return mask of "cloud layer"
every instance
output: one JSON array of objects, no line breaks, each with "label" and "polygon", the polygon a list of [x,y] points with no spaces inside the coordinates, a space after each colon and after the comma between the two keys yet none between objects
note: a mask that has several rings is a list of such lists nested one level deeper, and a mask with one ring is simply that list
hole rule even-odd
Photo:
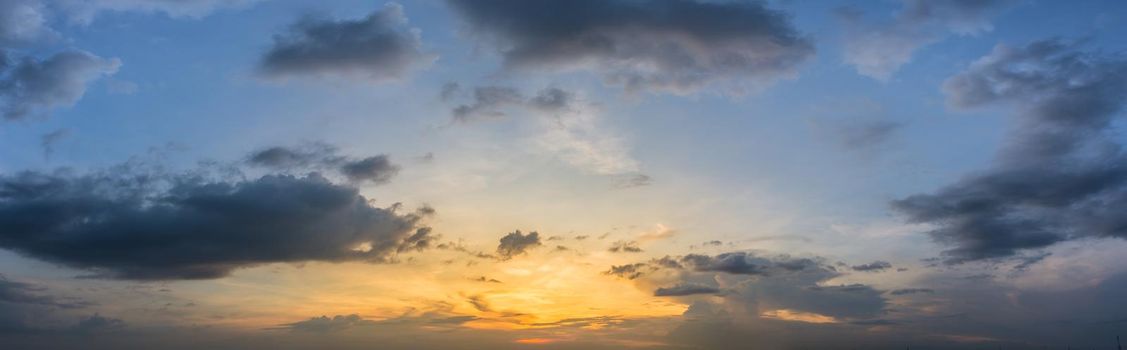
[{"label": "cloud layer", "polygon": [[93,272],[98,277],[149,280],[176,279],[206,279],[222,277],[238,268],[277,262],[340,261],[386,262],[397,252],[429,247],[431,230],[419,225],[422,218],[434,212],[428,208],[417,213],[397,214],[397,206],[376,208],[352,186],[336,184],[316,172],[302,176],[270,174],[254,179],[213,178],[196,172],[170,174],[123,168],[85,174],[63,171],[49,173],[28,171],[0,176],[0,246],[27,256]]},{"label": "cloud layer", "polygon": [[530,2],[449,0],[449,4],[464,18],[472,34],[497,50],[502,56],[507,70],[561,70],[584,69],[595,71],[612,84],[625,86],[628,90],[650,90],[686,93],[720,81],[730,83],[731,90],[761,86],[795,74],[798,67],[814,54],[813,44],[796,31],[785,14],[765,7],[760,2],[705,2],[686,0],[663,1],[585,0],[559,0]]},{"label": "cloud layer", "polygon": [[953,0],[906,0],[903,7],[891,21],[867,21],[859,11],[851,8],[839,9],[838,14],[845,28],[844,45],[844,61],[856,67],[857,73],[881,80],[887,80],[902,66],[910,61],[914,53],[921,48],[939,41],[952,33],[960,35],[971,35],[993,30],[989,20],[1019,1],[1011,0],[989,0],[975,1]]},{"label": "cloud layer", "polygon": [[85,94],[88,84],[99,78],[115,74],[121,65],[118,59],[105,59],[83,51],[67,50],[41,60],[31,57],[25,57],[4,70],[0,68],[0,113],[6,120],[14,120],[45,113],[54,108],[73,105]]},{"label": "cloud layer", "polygon": [[261,58],[260,69],[266,77],[314,76],[375,81],[393,80],[403,78],[413,69],[428,65],[436,59],[435,55],[422,52],[419,30],[403,28],[407,20],[400,5],[390,3],[381,10],[374,12],[361,20],[307,18],[294,24],[288,33],[276,36],[273,45]]},{"label": "cloud layer", "polygon": [[964,178],[931,194],[914,195],[893,202],[892,206],[913,222],[933,224],[932,238],[952,248],[943,253],[951,263],[1013,256],[1022,250],[1043,248],[1061,241],[1089,237],[1127,237],[1127,223],[1120,214],[1127,206],[1127,155],[1110,134],[1113,119],[1121,112],[1127,92],[1127,62],[1121,55],[1111,56],[1082,51],[1077,45],[1049,39],[1021,47],[999,46],[961,73],[948,79],[943,86],[951,106],[962,109],[1005,103],[1017,106],[1017,127],[1011,132],[993,168]]}]

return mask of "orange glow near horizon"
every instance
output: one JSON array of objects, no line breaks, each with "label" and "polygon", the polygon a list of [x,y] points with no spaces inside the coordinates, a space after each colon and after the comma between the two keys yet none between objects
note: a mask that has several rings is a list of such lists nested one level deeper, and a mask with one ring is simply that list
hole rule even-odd
[{"label": "orange glow near horizon", "polygon": [[834,317],[813,313],[797,311],[785,309],[780,309],[763,312],[761,317],[789,321],[821,324],[828,323],[836,323],[838,322]]},{"label": "orange glow near horizon", "polygon": [[524,344],[548,344],[558,342],[562,339],[546,338],[523,338],[521,339],[514,340],[515,343]]}]

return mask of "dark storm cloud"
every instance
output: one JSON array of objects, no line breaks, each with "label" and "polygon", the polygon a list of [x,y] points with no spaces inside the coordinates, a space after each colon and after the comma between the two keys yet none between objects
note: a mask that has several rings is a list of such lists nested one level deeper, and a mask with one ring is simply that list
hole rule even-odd
[{"label": "dark storm cloud", "polygon": [[334,170],[353,182],[362,182],[366,181],[376,184],[383,184],[388,182],[399,172],[400,167],[392,163],[387,155],[378,155],[360,159],[354,159],[344,156],[338,155],[335,147],[321,143],[313,143],[296,147],[288,147],[276,146],[267,148],[251,153],[246,159],[246,163],[255,166],[279,170]]},{"label": "dark storm cloud", "polygon": [[[452,111],[453,120],[459,122],[467,122],[479,120],[501,118],[506,116],[506,108],[520,108],[549,113],[566,111],[571,108],[575,98],[574,93],[557,88],[551,87],[540,90],[535,97],[527,97],[520,91],[514,88],[499,86],[480,86],[473,89],[472,102],[457,106]],[[449,84],[443,88],[442,94],[445,100],[449,100],[455,92],[449,92]]]},{"label": "dark storm cloud", "polygon": [[717,288],[701,284],[689,283],[683,283],[668,287],[659,288],[654,291],[654,296],[685,296],[703,294],[715,294],[721,291]]},{"label": "dark storm cloud", "polygon": [[589,69],[600,73],[610,83],[624,86],[630,90],[655,90],[687,92],[721,80],[737,84],[766,85],[780,78],[794,75],[801,64],[814,55],[813,43],[797,33],[786,14],[767,8],[761,2],[710,2],[683,0],[552,0],[530,1],[486,0],[447,0],[449,4],[465,19],[472,34],[483,42],[496,48],[501,55],[507,70]]},{"label": "dark storm cloud", "polygon": [[633,253],[642,252],[643,250],[638,246],[638,242],[634,241],[615,241],[608,249],[609,252],[620,252]]},{"label": "dark storm cloud", "polygon": [[953,33],[960,35],[970,35],[992,30],[990,19],[1021,1],[1013,0],[906,0],[903,7],[891,21],[868,21],[862,12],[853,8],[842,8],[836,12],[844,27],[844,61],[855,66],[858,73],[882,80],[887,80],[903,65],[908,63],[916,50],[941,40]]},{"label": "dark storm cloud", "polygon": [[377,81],[400,79],[416,67],[428,65],[435,59],[434,55],[423,52],[418,30],[405,28],[406,20],[401,5],[390,3],[381,10],[376,11],[362,19],[343,19],[307,18],[293,25],[289,33],[275,36],[274,44],[261,60],[260,69],[267,77],[278,77],[304,75],[355,78]]},{"label": "dark storm cloud", "polygon": [[519,229],[502,237],[497,248],[497,254],[502,259],[509,259],[517,255],[524,254],[527,250],[541,246],[541,241],[538,232],[534,231],[524,235]]},{"label": "dark storm cloud", "polygon": [[855,271],[864,272],[879,272],[887,270],[893,267],[891,263],[884,261],[876,261],[867,264],[855,265],[850,268]]},{"label": "dark storm cloud", "polygon": [[0,114],[7,120],[17,120],[29,117],[46,115],[50,110],[75,104],[85,93],[88,85],[99,78],[115,74],[122,63],[116,59],[105,59],[83,51],[67,50],[41,60],[31,57],[25,57],[11,65],[5,70],[0,72]]},{"label": "dark storm cloud", "polygon": [[1077,45],[1049,39],[1021,47],[998,46],[988,55],[975,62],[965,71],[947,80],[943,87],[950,105],[956,108],[970,108],[999,103],[1010,103],[1017,106],[1017,125],[1004,145],[993,168],[964,178],[931,194],[917,194],[892,202],[892,207],[905,215],[910,222],[934,224],[936,228],[929,233],[935,241],[953,247],[944,252],[947,263],[1010,257],[1023,250],[1041,248],[1066,240],[1087,237],[1127,237],[1127,222],[1121,214],[1127,206],[1127,157],[1110,132],[1113,119],[1122,109],[1127,93],[1127,58],[1080,51]]},{"label": "dark storm cloud", "polygon": [[205,279],[224,277],[237,268],[278,262],[341,261],[386,262],[397,252],[428,247],[430,230],[418,224],[428,212],[397,214],[398,204],[386,209],[372,206],[354,187],[339,185],[315,173],[303,176],[267,175],[252,180],[217,179],[194,172],[171,174],[141,171],[120,167],[109,171],[81,174],[65,171],[50,173],[30,171],[0,176],[0,247],[30,257],[92,272],[98,277],[144,280]]}]

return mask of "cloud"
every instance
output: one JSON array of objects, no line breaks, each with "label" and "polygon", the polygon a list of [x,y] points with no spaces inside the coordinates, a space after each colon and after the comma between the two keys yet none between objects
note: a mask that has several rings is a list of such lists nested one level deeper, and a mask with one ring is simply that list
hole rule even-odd
[{"label": "cloud", "polygon": [[345,163],[341,165],[340,170],[346,177],[353,181],[371,181],[369,182],[380,184],[389,182],[398,172],[400,168],[390,162],[386,155],[379,155]]},{"label": "cloud", "polygon": [[910,61],[912,56],[918,49],[942,40],[951,34],[972,35],[993,30],[990,19],[1019,2],[1015,0],[988,0],[976,1],[954,0],[905,0],[902,8],[891,21],[877,22],[866,21],[858,10],[851,8],[840,9],[837,13],[845,28],[844,42],[845,62],[855,66],[859,74],[886,81],[902,66]]},{"label": "cloud", "polygon": [[340,331],[362,326],[370,326],[376,323],[370,320],[366,320],[354,313],[349,315],[336,315],[330,318],[326,316],[314,317],[307,320],[281,325],[279,328],[292,330],[293,331],[304,332],[327,333]]},{"label": "cloud", "polygon": [[608,250],[610,252],[620,252],[633,253],[642,252],[643,250],[638,246],[638,242],[634,241],[615,241]]},{"label": "cloud", "polygon": [[907,288],[905,289],[898,289],[890,291],[889,294],[894,295],[901,295],[922,294],[930,294],[934,293],[934,290],[926,288]]},{"label": "cloud", "polygon": [[47,288],[27,283],[11,280],[0,274],[0,303],[22,304],[43,306],[66,309],[84,308],[92,305],[88,302],[71,298],[61,298],[45,294],[43,294]]},{"label": "cloud", "polygon": [[653,181],[652,177],[644,174],[625,174],[616,178],[616,179],[613,187],[622,189],[647,186],[651,185]]},{"label": "cloud", "polygon": [[45,159],[49,158],[54,153],[55,147],[57,144],[70,135],[70,129],[57,129],[57,130],[44,134],[40,137],[40,145],[43,151],[44,157]]},{"label": "cloud", "polygon": [[904,126],[903,124],[895,121],[883,120],[850,120],[845,122],[835,123],[832,126],[832,136],[834,140],[841,147],[852,150],[868,150],[883,145],[893,138]]},{"label": "cloud", "polygon": [[119,59],[105,59],[83,51],[67,50],[41,60],[31,57],[25,57],[17,63],[0,73],[0,114],[6,120],[17,120],[38,114],[45,114],[52,109],[74,105],[84,94],[89,84],[97,79],[115,74],[121,65]]},{"label": "cloud", "polygon": [[725,82],[737,90],[768,85],[779,79],[794,76],[799,66],[813,56],[814,48],[810,41],[797,33],[786,14],[767,8],[760,2],[708,2],[684,0],[665,1],[587,0],[558,0],[530,2],[447,0],[466,22],[472,35],[488,46],[495,48],[502,57],[505,69],[511,71],[568,70],[582,69],[597,72],[610,84],[621,85],[632,91],[644,90],[689,93],[705,86]]},{"label": "cloud", "polygon": [[47,15],[43,4],[34,0],[7,0],[0,3],[0,48],[31,45],[56,39],[59,35],[47,25]]},{"label": "cloud", "polygon": [[[654,294],[671,296],[707,293],[717,294],[719,302],[731,317],[761,322],[780,319],[787,322],[804,321],[800,318],[780,317],[790,315],[818,315],[834,322],[871,319],[883,313],[886,303],[881,292],[869,286],[857,284],[834,285],[827,282],[843,274],[823,262],[822,258],[797,258],[785,255],[773,256],[762,256],[747,252],[730,252],[713,256],[692,254],[676,257],[665,257],[644,262],[613,267],[606,273],[641,281],[644,286],[651,283],[668,285],[672,279],[674,287],[660,289]],[[747,325],[740,331],[761,328],[764,326]]]},{"label": "cloud", "polygon": [[531,145],[525,146],[552,157],[556,157],[572,166],[596,174],[622,176],[639,174],[639,163],[631,156],[625,141],[602,124],[602,119],[597,106],[579,97],[577,93],[553,87],[543,88],[534,96],[530,97],[515,88],[498,86],[481,86],[473,89],[470,102],[461,104],[452,109],[452,123],[464,123],[505,117],[512,112],[530,112],[543,118],[525,119],[536,124],[542,132],[529,139]]},{"label": "cloud", "polygon": [[648,262],[616,266],[612,266],[605,274],[631,279],[640,277],[648,273],[664,269],[693,271],[694,272],[718,272],[736,275],[758,275],[763,276],[785,274],[813,270],[823,269],[822,264],[811,258],[795,258],[785,255],[771,258],[758,256],[752,253],[744,252],[730,252],[716,255],[690,254],[675,257],[669,256],[657,259],[653,259]]},{"label": "cloud", "polygon": [[999,46],[944,83],[943,88],[952,107],[962,109],[1005,103],[1017,105],[1017,126],[1008,136],[992,168],[966,177],[931,194],[919,194],[893,201],[891,206],[911,222],[931,224],[937,227],[929,233],[934,240],[952,248],[943,252],[948,264],[979,260],[1011,257],[1023,250],[1043,248],[1067,240],[1090,237],[1127,237],[1127,223],[1119,213],[1127,206],[1127,157],[1110,133],[1113,119],[1122,109],[1127,89],[1127,61],[1120,56],[1110,56],[1080,51],[1078,44],[1049,40],[1035,42],[1023,47]]},{"label": "cloud", "polygon": [[105,317],[98,314],[95,314],[88,317],[81,319],[71,330],[78,333],[86,334],[98,332],[103,332],[119,330],[125,327],[125,322],[122,320],[114,318]]},{"label": "cloud", "polygon": [[307,18],[294,24],[288,33],[275,36],[273,46],[263,55],[259,68],[266,77],[277,78],[293,76],[312,76],[380,81],[401,79],[413,70],[430,64],[438,57],[422,51],[419,30],[403,28],[407,20],[400,5],[390,2],[381,10],[376,11],[362,19],[352,20],[347,19]]},{"label": "cloud", "polygon": [[335,166],[344,161],[343,157],[337,155],[337,148],[330,145],[321,143],[314,143],[298,147],[291,147],[275,146],[266,148],[253,152],[247,157],[246,162],[251,165],[276,169],[307,168],[314,166]]},{"label": "cloud", "polygon": [[[455,107],[452,111],[453,120],[457,122],[470,122],[474,121],[501,118],[506,116],[505,110],[509,108],[518,108],[545,113],[562,112],[570,110],[575,99],[575,93],[553,87],[545,88],[539,91],[535,96],[527,97],[520,91],[512,87],[494,86],[481,86],[473,88],[472,102]],[[442,95],[444,100],[450,100],[455,92],[451,91],[451,87],[448,85],[443,87]]]},{"label": "cloud", "polygon": [[524,254],[527,250],[541,246],[541,241],[538,232],[534,231],[524,235],[519,229],[502,237],[497,248],[497,253],[500,258],[506,260],[518,255]]},{"label": "cloud", "polygon": [[654,296],[685,296],[703,294],[715,294],[721,291],[717,288],[701,284],[683,283],[668,287],[659,288],[654,291]]},{"label": "cloud", "polygon": [[366,181],[376,184],[383,184],[388,182],[399,172],[400,167],[392,163],[387,155],[379,155],[358,159],[354,159],[344,156],[338,155],[336,147],[322,143],[313,143],[297,147],[289,147],[275,146],[266,148],[253,152],[246,158],[245,162],[250,165],[278,170],[335,170],[352,182],[362,182]]},{"label": "cloud", "polygon": [[884,261],[876,261],[867,264],[855,265],[850,268],[855,271],[864,272],[881,272],[892,268],[893,267],[891,263]]},{"label": "cloud", "polygon": [[264,0],[53,0],[52,5],[68,16],[70,21],[80,24],[89,24],[100,12],[128,12],[161,13],[170,17],[201,18],[221,9],[244,8]]},{"label": "cloud", "polygon": [[517,90],[510,87],[484,86],[482,87],[476,87],[473,91],[473,103],[461,105],[453,109],[452,114],[455,121],[464,122],[474,120],[498,118],[506,115],[500,109],[504,107],[525,105],[525,97]]},{"label": "cloud", "polygon": [[640,233],[638,236],[639,239],[644,241],[661,240],[670,238],[677,234],[677,231],[666,226],[663,224],[659,223],[654,225],[653,231],[648,231]]},{"label": "cloud", "polygon": [[303,176],[268,174],[256,179],[235,179],[215,178],[196,171],[181,173],[159,173],[122,166],[108,171],[81,173],[62,171],[51,173],[28,171],[0,176],[0,247],[34,258],[92,272],[97,277],[144,280],[208,279],[224,277],[237,268],[280,262],[326,261],[331,262],[356,261],[377,263],[389,261],[396,252],[428,246],[430,231],[419,222],[432,211],[397,214],[398,204],[386,209],[375,207],[353,187],[336,184],[315,172]]}]

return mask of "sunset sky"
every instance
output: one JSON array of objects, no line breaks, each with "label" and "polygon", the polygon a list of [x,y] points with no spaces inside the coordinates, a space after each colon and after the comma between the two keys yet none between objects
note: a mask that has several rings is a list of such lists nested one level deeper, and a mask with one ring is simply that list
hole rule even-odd
[{"label": "sunset sky", "polygon": [[1127,139],[1122,132],[1127,90],[1127,1],[972,0],[774,1],[703,0],[0,0],[0,349],[931,349],[1114,348],[1117,335],[1127,337]]}]

